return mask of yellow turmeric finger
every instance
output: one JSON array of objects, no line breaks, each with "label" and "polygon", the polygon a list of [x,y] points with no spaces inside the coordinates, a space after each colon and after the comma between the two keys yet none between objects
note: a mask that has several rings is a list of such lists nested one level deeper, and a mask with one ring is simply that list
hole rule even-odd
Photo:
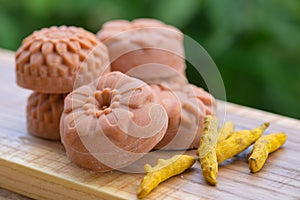
[{"label": "yellow turmeric finger", "polygon": [[276,133],[263,136],[258,139],[254,144],[252,152],[249,158],[248,159],[249,165],[249,169],[253,172],[258,172],[263,166],[269,154],[275,151],[282,146],[285,142],[287,138],[286,134],[281,132],[280,133]]},{"label": "yellow turmeric finger", "polygon": [[145,164],[144,168],[147,174],[144,177],[138,189],[137,194],[138,198],[143,198],[146,196],[156,187],[162,182],[173,176],[177,175],[183,172],[187,169],[191,167],[195,162],[195,158],[191,156],[187,155],[176,155],[171,158],[166,160],[162,159],[158,159],[157,164],[153,167],[152,168],[149,164]]},{"label": "yellow turmeric finger", "polygon": [[218,119],[214,116],[209,115],[205,117],[204,122],[203,130],[201,139],[200,140],[200,145],[197,151],[199,156],[200,166],[201,164],[202,173],[204,177],[210,184],[214,185],[218,184],[216,179],[218,172],[218,166],[216,154],[216,144],[218,136]]},{"label": "yellow turmeric finger", "polygon": [[218,172],[218,164],[216,155],[215,150],[216,152],[215,148],[210,152],[203,158],[199,158],[200,164],[201,164],[202,172],[203,175],[207,182],[208,182],[212,185],[216,185],[217,184],[217,180],[216,180]]},{"label": "yellow turmeric finger", "polygon": [[252,130],[244,130],[236,132],[235,132],[227,139],[217,144],[216,151],[216,152],[218,163],[220,163],[226,160],[227,159],[232,157],[240,153],[250,146],[252,144],[262,135],[264,131],[269,125],[269,123],[265,123],[260,126]]},{"label": "yellow turmeric finger", "polygon": [[[217,143],[218,143],[226,139],[231,136],[234,132],[234,123],[232,121],[229,121],[225,122],[223,126],[219,129],[218,134]],[[198,151],[196,151],[196,154],[199,155]]]},{"label": "yellow turmeric finger", "polygon": [[220,128],[219,133],[218,139],[217,141],[218,143],[226,139],[232,135],[234,131],[234,125],[232,121],[228,121]]}]

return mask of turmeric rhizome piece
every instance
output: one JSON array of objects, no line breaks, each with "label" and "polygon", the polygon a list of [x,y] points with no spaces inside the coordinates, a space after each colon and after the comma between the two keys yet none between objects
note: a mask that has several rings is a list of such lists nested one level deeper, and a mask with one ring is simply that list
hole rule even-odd
[{"label": "turmeric rhizome piece", "polygon": [[216,116],[207,115],[204,120],[203,130],[201,139],[200,140],[200,145],[197,151],[198,152],[200,165],[201,165],[202,173],[207,182],[208,182],[212,185],[216,185],[217,183],[218,165],[216,154],[216,147],[218,136],[218,120]]},{"label": "turmeric rhizome piece", "polygon": [[285,142],[287,138],[286,134],[281,132],[278,132],[280,133],[276,133],[267,135],[261,137],[255,142],[251,153],[250,152],[250,157],[248,158],[249,168],[252,172],[258,172],[263,166],[266,161],[269,154],[275,151],[281,147]]},{"label": "turmeric rhizome piece", "polygon": [[166,160],[162,159],[158,159],[157,164],[153,167],[152,168],[149,164],[145,164],[144,169],[147,173],[144,177],[138,189],[137,194],[138,198],[143,198],[146,196],[156,187],[162,182],[173,176],[177,175],[183,172],[192,166],[195,162],[195,158],[191,156],[187,155],[176,155],[171,158]]},{"label": "turmeric rhizome piece", "polygon": [[269,125],[269,123],[265,123],[260,126],[252,130],[243,130],[235,132],[228,138],[224,140],[217,144],[216,152],[218,163],[221,163],[229,158],[230,158],[242,152],[246,149],[258,139]]}]

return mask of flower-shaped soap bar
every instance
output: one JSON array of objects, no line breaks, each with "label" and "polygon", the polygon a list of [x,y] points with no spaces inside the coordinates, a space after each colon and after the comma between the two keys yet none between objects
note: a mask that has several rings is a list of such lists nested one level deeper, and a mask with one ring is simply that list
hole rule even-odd
[{"label": "flower-shaped soap bar", "polygon": [[35,92],[30,95],[28,99],[27,110],[27,129],[29,133],[36,136],[47,139],[56,140],[60,140],[59,124],[64,105],[64,99],[67,94],[47,94]]},{"label": "flower-shaped soap bar", "polygon": [[202,133],[203,121],[206,115],[216,114],[216,102],[213,96],[201,88],[196,87],[195,85],[189,84],[185,85],[179,90],[172,90],[160,84],[152,84],[151,86],[155,94],[157,100],[165,109],[168,115],[168,128],[165,135],[161,141],[154,147],[157,149],[183,149],[181,150],[197,148],[199,146],[200,138]]},{"label": "flower-shaped soap bar", "polygon": [[73,162],[84,168],[99,171],[106,171],[127,166],[140,158],[150,151],[162,138],[166,131],[168,123],[168,117],[164,108],[159,104],[155,102],[154,95],[151,87],[144,82],[138,79],[130,77],[120,72],[111,72],[101,77],[96,81],[88,85],[83,86],[75,90],[68,95],[65,100],[65,105],[60,125],[61,139],[68,155]]},{"label": "flower-shaped soap bar", "polygon": [[[135,67],[146,66],[151,69],[154,66],[161,65],[169,67],[176,70],[179,74],[185,74],[185,67],[186,69],[183,42],[183,34],[176,28],[154,19],[136,19],[131,22],[124,20],[116,20],[107,22],[103,25],[101,30],[97,34],[98,37],[108,48],[111,61],[111,67],[112,71],[119,71],[126,73]],[[169,73],[152,72],[152,75],[148,73],[149,76],[153,76],[153,74],[157,74],[157,78],[170,77]],[[148,79],[142,79],[146,81]],[[143,72],[141,75],[144,76]]]},{"label": "flower-shaped soap bar", "polygon": [[109,72],[109,58],[107,48],[97,39],[95,35],[81,28],[63,26],[59,27],[55,27],[46,28],[36,31],[31,35],[24,39],[16,54],[16,76],[18,85],[22,87],[34,90],[38,92],[47,93],[67,93],[73,91],[74,85],[77,86],[89,83],[104,73]]}]

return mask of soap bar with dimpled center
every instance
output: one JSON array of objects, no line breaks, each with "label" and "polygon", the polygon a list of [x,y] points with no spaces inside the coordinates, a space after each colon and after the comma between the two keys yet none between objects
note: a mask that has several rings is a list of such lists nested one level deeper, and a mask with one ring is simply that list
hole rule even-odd
[{"label": "soap bar with dimpled center", "polygon": [[153,92],[150,86],[138,79],[130,77],[120,72],[111,72],[101,77],[96,81],[88,85],[83,86],[73,91],[66,97],[64,110],[61,119],[61,126],[60,130],[62,143],[64,144],[67,154],[74,163],[81,167],[98,171],[106,171],[127,166],[140,158],[151,150],[163,137],[167,129],[168,119],[165,109],[159,104],[155,102]]}]

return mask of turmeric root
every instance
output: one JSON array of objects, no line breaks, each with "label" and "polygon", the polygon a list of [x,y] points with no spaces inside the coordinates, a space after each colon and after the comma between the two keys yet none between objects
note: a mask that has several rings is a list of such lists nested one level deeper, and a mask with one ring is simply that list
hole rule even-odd
[{"label": "turmeric root", "polygon": [[262,135],[264,131],[269,125],[269,123],[265,123],[260,126],[252,130],[244,130],[236,132],[235,132],[227,139],[217,144],[216,151],[216,152],[218,163],[221,163],[227,159],[232,157],[240,153],[250,146],[252,144]]},{"label": "turmeric root", "polygon": [[287,137],[285,133],[279,132],[281,133],[276,133],[263,136],[258,139],[254,144],[252,151],[248,160],[249,165],[249,169],[253,172],[258,172],[263,166],[269,154],[275,151],[286,142]]},{"label": "turmeric root", "polygon": [[232,121],[228,121],[220,128],[219,133],[219,134],[217,142],[219,143],[224,140],[231,136],[233,134],[234,130],[234,125]]},{"label": "turmeric root", "polygon": [[200,164],[202,169],[202,173],[205,179],[212,185],[216,185],[217,183],[216,176],[217,178],[218,170],[218,166],[216,154],[216,144],[218,136],[218,120],[215,116],[207,115],[204,120],[204,124],[203,129],[202,136],[200,140],[200,145],[197,151],[198,152]]},{"label": "turmeric root", "polygon": [[[217,143],[218,143],[226,139],[232,135],[234,131],[234,123],[232,121],[228,121],[218,130],[218,134]],[[196,151],[196,155],[199,155],[199,153],[200,152]]]},{"label": "turmeric root", "polygon": [[138,198],[143,198],[146,196],[156,187],[162,182],[173,176],[177,175],[183,172],[187,169],[191,167],[195,162],[195,158],[191,156],[185,155],[176,155],[171,158],[166,160],[162,159],[158,159],[157,164],[153,167],[152,168],[149,164],[145,164],[144,169],[147,173],[144,177],[138,189],[137,194]]}]

